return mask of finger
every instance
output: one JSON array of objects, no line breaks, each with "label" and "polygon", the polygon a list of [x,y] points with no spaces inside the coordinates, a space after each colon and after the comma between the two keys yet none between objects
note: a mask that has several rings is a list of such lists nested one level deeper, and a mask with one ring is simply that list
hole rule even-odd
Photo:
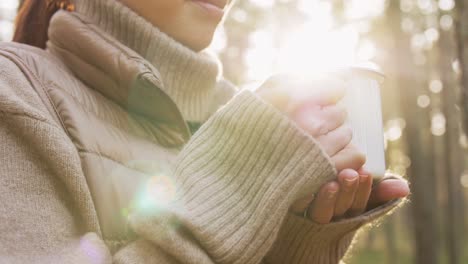
[{"label": "finger", "polygon": [[329,132],[336,129],[345,124],[346,118],[347,120],[348,113],[345,107],[341,105],[330,105],[323,108],[323,118],[326,122],[327,132]]},{"label": "finger", "polygon": [[334,130],[343,125],[347,117],[347,113],[344,107],[339,105],[333,105],[322,107],[315,105],[305,105],[298,109],[293,115],[296,122],[311,135],[315,137],[321,136],[326,134]]},{"label": "finger", "polygon": [[410,191],[409,186],[407,181],[402,179],[383,179],[378,185],[373,188],[369,201],[369,207],[370,209],[395,199],[403,198],[409,195]]},{"label": "finger", "polygon": [[310,195],[300,199],[293,203],[294,204],[290,207],[290,211],[297,214],[303,214],[306,209],[308,208],[314,199],[315,196],[314,195]]},{"label": "finger", "polygon": [[340,191],[338,195],[335,207],[334,217],[338,218],[344,216],[346,212],[350,209],[354,199],[357,188],[359,184],[359,174],[354,170],[349,169],[345,169],[339,173],[338,177],[338,181],[340,184]]},{"label": "finger", "polygon": [[336,201],[340,186],[336,181],[328,183],[322,187],[318,193],[316,198],[309,209],[309,214],[310,219],[320,224],[326,224],[330,222],[332,218],[334,213],[334,209]]},{"label": "finger", "polygon": [[306,104],[323,106],[334,105],[341,101],[345,95],[346,87],[346,83],[339,79],[325,79],[327,78],[313,80],[309,80],[306,78],[288,77],[293,80],[283,84],[284,87],[288,87],[293,103],[290,109],[293,111]]},{"label": "finger", "polygon": [[348,168],[351,169],[357,170],[361,168],[365,163],[366,159],[365,155],[352,145],[349,145],[346,147],[331,158],[338,172]]},{"label": "finger", "polygon": [[371,173],[359,171],[359,183],[354,199],[353,203],[348,213],[349,216],[357,216],[365,212],[371,192],[372,188],[372,178],[370,174]]},{"label": "finger", "polygon": [[[326,153],[330,156],[333,156],[340,152],[344,150],[347,145],[349,145],[352,139],[352,131],[350,127],[343,125],[336,129],[328,133],[328,134],[317,137],[317,140],[323,148]],[[356,170],[360,168],[355,168]]]},{"label": "finger", "polygon": [[283,113],[287,112],[288,105],[290,105],[291,98],[286,89],[280,89],[273,87],[270,88],[266,86],[266,87],[262,86],[261,89],[256,90],[256,94],[260,96],[263,100],[267,102]]},{"label": "finger", "polygon": [[339,79],[327,79],[325,78],[312,80],[309,78],[301,78],[301,77],[288,74],[277,74],[266,80],[256,92],[261,97],[284,113],[292,113],[304,105],[317,105],[322,106],[333,105],[340,101],[344,97],[346,88],[346,83]]},{"label": "finger", "polygon": [[[345,95],[346,83],[339,79],[316,79],[318,80],[306,81],[304,85],[306,85],[308,93],[305,97],[301,94],[299,94],[299,99],[304,98],[308,101],[314,103],[318,104],[322,106],[334,105],[338,103]],[[297,98],[296,96],[292,98]]]}]

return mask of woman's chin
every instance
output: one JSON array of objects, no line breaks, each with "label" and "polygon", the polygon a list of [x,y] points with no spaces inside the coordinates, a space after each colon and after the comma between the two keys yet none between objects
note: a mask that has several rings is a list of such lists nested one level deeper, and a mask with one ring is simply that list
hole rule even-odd
[{"label": "woman's chin", "polygon": [[196,52],[202,51],[203,50],[207,48],[211,43],[213,39],[214,35],[214,29],[212,32],[193,34],[188,37],[190,38],[179,39],[179,42]]}]

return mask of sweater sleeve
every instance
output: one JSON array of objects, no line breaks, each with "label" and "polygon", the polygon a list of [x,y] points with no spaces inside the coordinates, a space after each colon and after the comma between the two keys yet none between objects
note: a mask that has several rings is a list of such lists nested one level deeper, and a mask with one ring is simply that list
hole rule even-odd
[{"label": "sweater sleeve", "polygon": [[[178,195],[172,203],[159,210],[136,210],[130,214],[130,224],[136,233],[163,249],[182,263],[257,263],[261,261],[275,240],[284,219],[292,202],[308,193],[314,192],[325,182],[335,177],[335,171],[329,160],[313,138],[304,133],[284,115],[248,91],[243,91],[216,112],[199,130],[181,152],[173,173]],[[196,254],[197,250],[202,250],[207,254]],[[193,256],[205,256],[198,259]]]},{"label": "sweater sleeve", "polygon": [[309,263],[326,264],[339,263],[350,247],[357,231],[362,227],[368,224],[373,224],[403,203],[401,199],[398,199],[369,211],[357,217],[342,220],[328,224],[322,225],[291,213],[287,216],[283,224],[276,241],[265,258],[264,263],[272,264],[289,263],[293,264]]},{"label": "sweater sleeve", "polygon": [[[312,138],[305,134],[283,115],[248,91],[242,91],[211,117],[193,137],[180,154],[174,175],[179,194],[175,201],[162,208],[148,211],[136,210],[130,217],[131,226],[145,240],[140,240],[118,252],[116,259],[125,263],[124,259],[170,259],[183,263],[338,263],[348,249],[357,230],[364,225],[373,222],[397,206],[399,201],[390,202],[358,217],[324,225],[320,225],[287,212],[292,202],[308,193],[316,192],[321,185],[335,177],[335,172],[328,159]],[[153,247],[162,251],[146,250]]]}]

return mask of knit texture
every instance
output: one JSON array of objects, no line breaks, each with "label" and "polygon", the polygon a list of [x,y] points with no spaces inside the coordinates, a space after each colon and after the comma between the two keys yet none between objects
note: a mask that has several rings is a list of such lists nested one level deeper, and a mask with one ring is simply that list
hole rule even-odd
[{"label": "knit texture", "polygon": [[[194,233],[203,238],[200,242],[222,263],[256,263],[261,259],[273,242],[281,222],[293,201],[313,190],[317,191],[321,183],[331,179],[335,174],[326,156],[310,137],[301,132],[282,114],[273,110],[249,92],[243,92],[230,101],[227,106],[217,113],[218,118],[211,119],[182,151],[175,174],[183,191],[181,198],[187,211],[185,217],[195,224]],[[200,146],[208,141],[211,146],[206,151],[200,152]],[[216,157],[216,164],[226,164],[221,166],[204,162]],[[216,134],[207,133],[211,127],[219,127]]]},{"label": "knit texture", "polygon": [[113,0],[78,0],[76,4],[76,11],[88,18],[99,27],[125,45],[138,53],[158,69],[165,84],[164,89],[175,102],[187,121],[205,121],[209,113],[209,101],[212,100],[216,84],[220,77],[220,71],[219,62],[214,55],[207,52],[196,53],[173,39],[117,1]]}]

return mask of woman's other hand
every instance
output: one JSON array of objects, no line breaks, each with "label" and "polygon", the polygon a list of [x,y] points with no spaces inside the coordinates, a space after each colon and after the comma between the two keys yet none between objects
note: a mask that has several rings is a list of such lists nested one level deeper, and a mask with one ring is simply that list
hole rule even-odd
[{"label": "woman's other hand", "polygon": [[393,200],[406,197],[410,192],[407,181],[396,176],[387,177],[378,184],[372,188],[372,177],[366,172],[362,170],[356,171],[349,169],[345,169],[339,173],[337,180],[324,184],[314,197],[307,197],[295,203],[291,209],[294,213],[301,214],[307,210],[305,215],[316,223],[323,224],[329,223],[333,220],[337,220],[349,217],[355,217],[369,210]]}]

